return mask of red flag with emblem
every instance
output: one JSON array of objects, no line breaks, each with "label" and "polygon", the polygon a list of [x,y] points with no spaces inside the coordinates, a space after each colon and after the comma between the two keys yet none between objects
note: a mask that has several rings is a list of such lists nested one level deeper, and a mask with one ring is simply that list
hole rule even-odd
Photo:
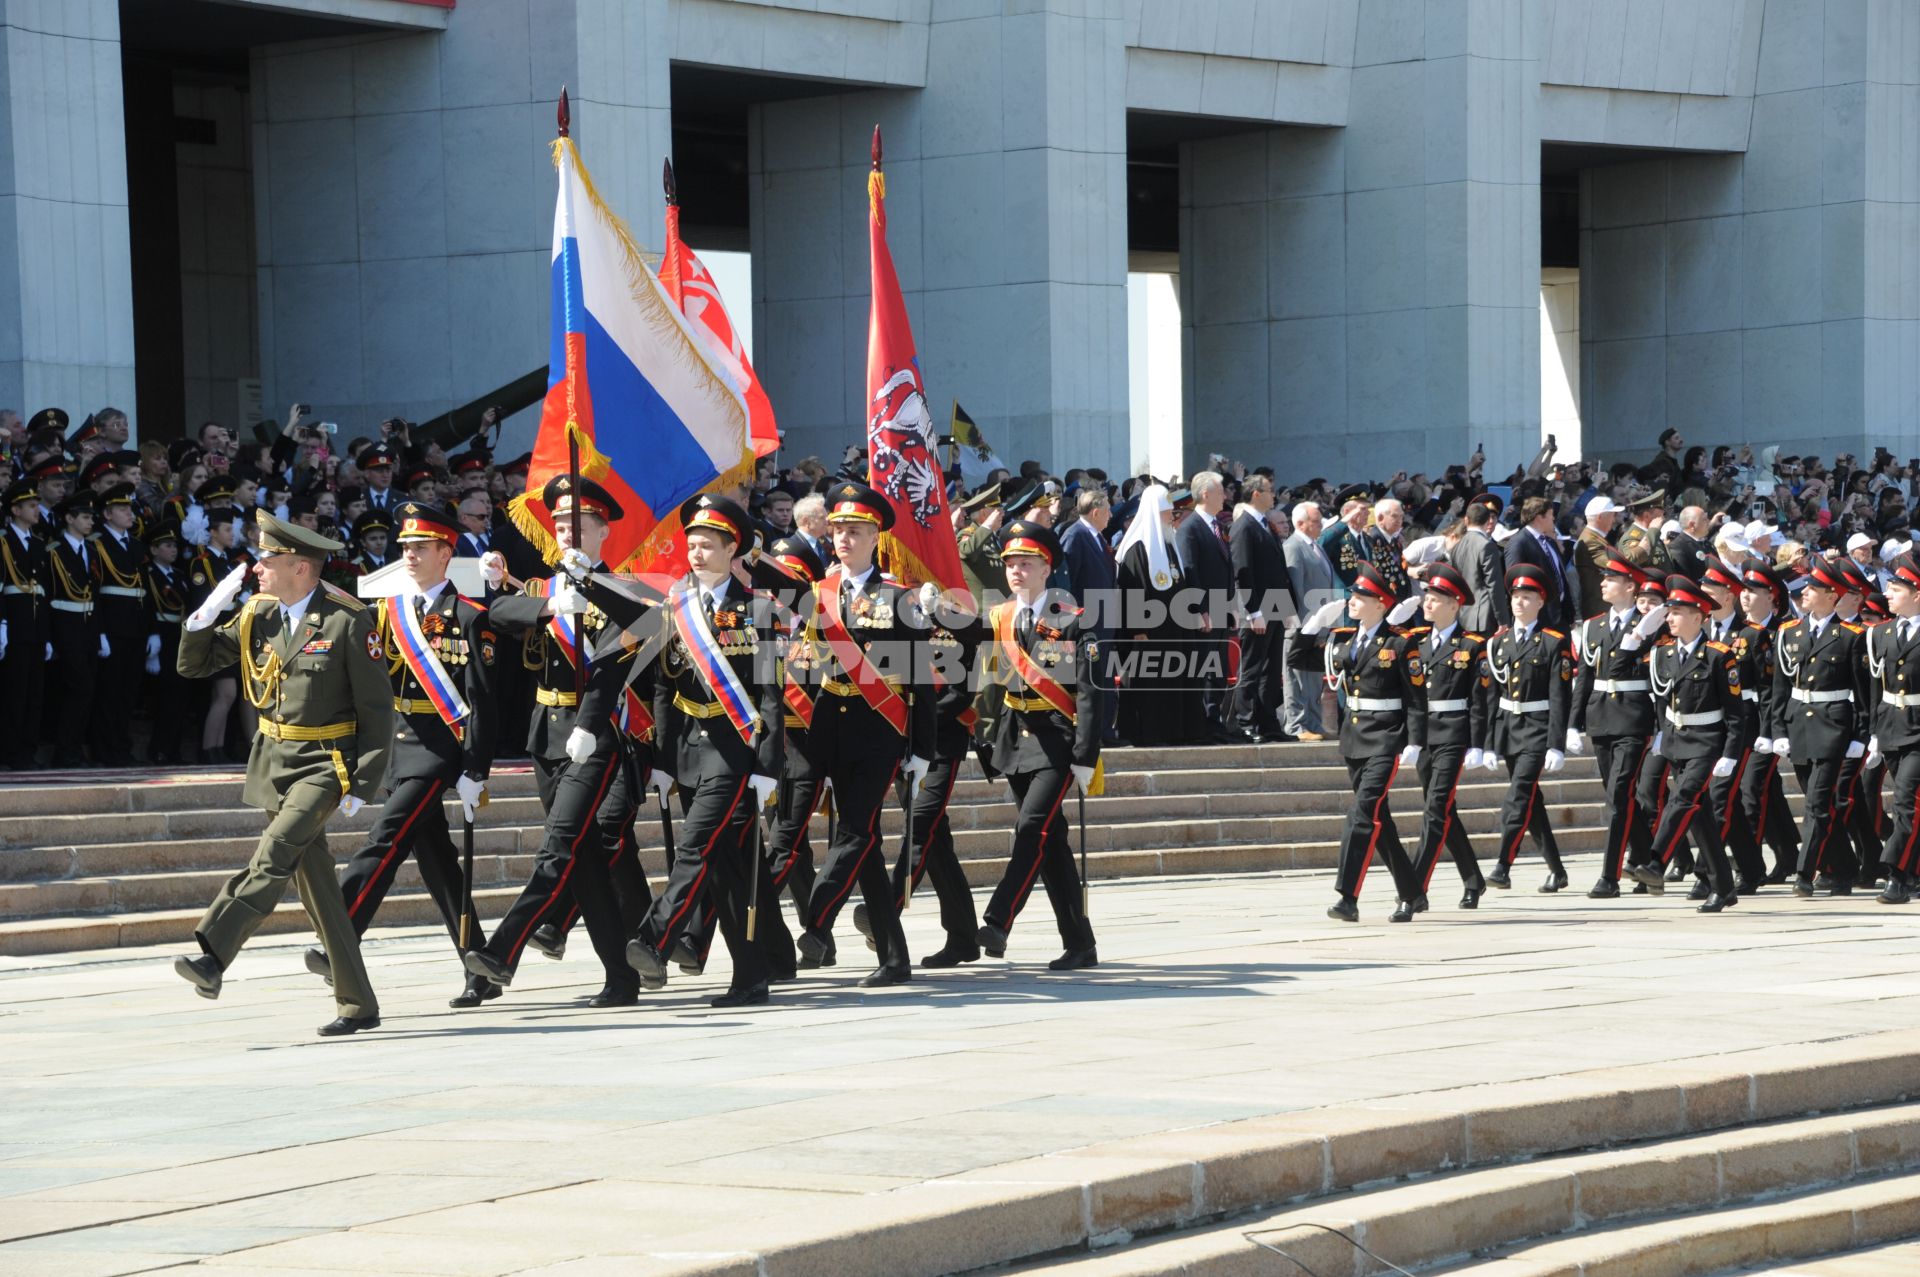
[{"label": "red flag with emblem", "polygon": [[867,381],[869,483],[891,501],[896,517],[893,529],[882,537],[880,554],[887,567],[909,587],[933,580],[947,590],[964,590],[965,586],[930,415],[908,317],[886,239],[885,191],[880,128],[873,132],[869,181],[871,280],[871,299]]}]

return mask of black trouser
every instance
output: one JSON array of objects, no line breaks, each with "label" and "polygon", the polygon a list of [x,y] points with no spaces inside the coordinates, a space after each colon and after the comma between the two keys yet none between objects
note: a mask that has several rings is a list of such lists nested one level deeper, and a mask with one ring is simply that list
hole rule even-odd
[{"label": "black trouser", "polygon": [[1711,823],[1717,828],[1720,840],[1741,877],[1756,885],[1765,879],[1766,869],[1757,838],[1740,800],[1745,774],[1754,764],[1754,756],[1750,746],[1741,750],[1734,772],[1729,776],[1712,778],[1708,787],[1708,822],[1696,821],[1694,838],[1697,843],[1702,823]]},{"label": "black trouser", "polygon": [[804,929],[811,925],[810,899],[816,878],[809,828],[810,822],[828,791],[826,785],[816,776],[783,779],[777,791],[769,860],[771,880],[777,890],[784,889],[794,903],[798,925]]},{"label": "black trouser", "polygon": [[[676,856],[664,890],[640,928],[640,940],[665,953],[693,922],[698,909],[709,905],[733,964],[731,988],[739,991],[769,981],[769,967],[759,939],[750,943],[745,934],[753,874],[765,872],[758,853],[754,796],[745,775],[704,777],[690,790],[683,784],[678,789],[682,814],[676,837]],[[758,925],[767,926],[764,903]]]},{"label": "black trouser", "polygon": [[1423,750],[1415,767],[1425,796],[1422,840],[1414,863],[1413,876],[1421,894],[1429,889],[1442,845],[1450,853],[1464,885],[1471,888],[1482,887],[1484,883],[1477,859],[1456,809],[1457,788],[1467,747],[1462,744],[1432,745]]},{"label": "black trouser", "polygon": [[1607,840],[1604,847],[1601,880],[1618,885],[1623,863],[1631,851],[1631,863],[1644,863],[1649,853],[1650,831],[1647,807],[1638,800],[1638,781],[1650,743],[1650,736],[1593,736],[1591,741],[1602,778],[1608,818]]},{"label": "black trouser", "polygon": [[[644,865],[640,862],[636,826],[649,769],[643,769],[624,747],[623,762],[595,817],[607,856],[609,879],[625,935],[635,934],[652,906],[653,896]],[[564,937],[581,917],[577,902],[570,899],[564,902],[560,915],[550,920]]]},{"label": "black trouser", "polygon": [[[364,936],[403,862],[411,854],[455,944],[460,943],[459,922],[465,898],[460,857],[451,835],[443,801],[449,782],[436,776],[402,779],[391,790],[367,841],[353,854],[342,875],[341,888],[355,933]],[[477,943],[484,933],[477,914],[469,919],[469,944]]]},{"label": "black trouser", "polygon": [[1279,623],[1273,621],[1260,633],[1247,626],[1239,631],[1241,661],[1233,705],[1235,726],[1247,735],[1279,731],[1276,714],[1285,689],[1284,666],[1285,630]]},{"label": "black trouser", "polygon": [[1800,850],[1799,834],[1793,822],[1780,777],[1780,756],[1769,753],[1752,756],[1740,782],[1741,802],[1749,823],[1756,836],[1773,848],[1777,866],[1797,866]]},{"label": "black trouser", "polygon": [[146,629],[138,601],[110,596],[96,603],[95,618],[108,641],[109,655],[98,660],[88,741],[95,763],[131,760],[131,718],[140,705],[140,683],[144,672]]},{"label": "black trouser", "polygon": [[162,623],[160,636],[159,673],[149,679],[152,689],[151,711],[153,725],[148,747],[149,757],[155,761],[176,761],[183,757],[182,741],[189,733],[197,745],[203,714],[197,717],[191,714],[191,687],[189,681],[177,672],[180,625]]},{"label": "black trouser", "polygon": [[5,764],[16,769],[28,769],[35,765],[35,752],[40,741],[44,693],[50,668],[45,659],[44,646],[47,640],[33,607],[7,607],[4,614],[8,623],[8,642],[5,655],[0,657],[0,690],[4,695],[9,724],[4,733]]},{"label": "black trouser", "polygon": [[905,965],[909,960],[898,918],[898,909],[881,847],[881,811],[901,766],[899,760],[876,765],[872,759],[841,763],[830,775],[838,816],[835,834],[812,890],[808,907],[809,929],[823,938],[830,934],[839,912],[858,883],[882,965]]},{"label": "black trouser", "polygon": [[55,745],[55,765],[76,761],[90,724],[97,673],[99,636],[87,616],[54,610],[49,628],[55,656],[50,675],[58,694],[47,699],[44,712],[51,717],[48,733]]},{"label": "black trouser", "polygon": [[1089,948],[1095,943],[1092,928],[1084,913],[1085,895],[1067,832],[1067,819],[1061,808],[1074,782],[1069,767],[1049,767],[1031,772],[1010,773],[1006,778],[1018,807],[1008,864],[986,907],[984,917],[986,924],[1008,934],[1028,899],[1036,876],[1042,880],[1064,945],[1069,949]]},{"label": "black trouser", "polygon": [[1501,810],[1501,838],[1499,864],[1503,869],[1509,868],[1517,861],[1523,836],[1531,831],[1551,872],[1562,876],[1565,871],[1540,791],[1546,751],[1530,751],[1504,757],[1510,780],[1510,788]]},{"label": "black trouser", "polygon": [[1711,817],[1697,821],[1717,757],[1702,757],[1673,761],[1668,768],[1670,791],[1653,841],[1658,863],[1665,865],[1691,830],[1706,859],[1709,880],[1713,891],[1723,896],[1733,895],[1733,875],[1721,838],[1717,822]]},{"label": "black trouser", "polygon": [[1860,874],[1870,885],[1876,878],[1882,836],[1880,831],[1881,787],[1884,777],[1883,767],[1868,768],[1863,759],[1855,762],[1854,782],[1846,790],[1846,821]]},{"label": "black trouser", "polygon": [[1390,791],[1398,769],[1398,753],[1385,753],[1362,758],[1344,759],[1356,795],[1345,821],[1337,874],[1337,889],[1344,898],[1358,896],[1376,850],[1384,856],[1400,899],[1409,900],[1422,893],[1422,884],[1404,850],[1390,808]]},{"label": "black trouser", "polygon": [[635,988],[639,979],[625,959],[625,935],[614,898],[596,814],[621,768],[622,752],[604,749],[583,764],[534,757],[536,782],[547,817],[544,836],[529,882],[495,929],[484,949],[508,968],[516,968],[534,928],[561,915],[569,893],[578,904],[610,987]]},{"label": "black trouser", "polygon": [[1911,747],[1887,754],[1886,770],[1892,781],[1893,792],[1889,812],[1889,832],[1878,859],[1894,873],[1911,877],[1920,872],[1920,747]]},{"label": "black trouser", "polygon": [[1851,882],[1855,867],[1851,850],[1846,847],[1847,837],[1840,802],[1848,763],[1840,758],[1821,758],[1808,761],[1794,760],[1794,768],[1804,799],[1802,849],[1797,869],[1797,877],[1810,881],[1817,871],[1832,872],[1844,860],[1846,868],[1844,879]]},{"label": "black trouser", "polygon": [[904,907],[924,874],[930,878],[937,896],[942,926],[950,942],[972,947],[979,927],[971,890],[956,855],[947,809],[962,759],[936,756],[911,804],[911,831],[912,887],[907,886],[908,855],[896,856],[891,886]]}]

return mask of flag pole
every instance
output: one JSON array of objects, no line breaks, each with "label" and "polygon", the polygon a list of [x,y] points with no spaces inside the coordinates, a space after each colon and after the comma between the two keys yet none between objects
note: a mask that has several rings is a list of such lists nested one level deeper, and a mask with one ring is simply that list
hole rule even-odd
[{"label": "flag pole", "polygon": [[[579,480],[580,476],[578,428],[570,406],[568,421],[569,476],[571,548],[577,551],[581,548],[581,533]],[[577,625],[575,633],[574,687],[576,718],[580,702],[584,699],[587,644],[583,625]],[[558,99],[556,117],[558,138],[570,138],[570,108],[567,88],[563,85]]]}]

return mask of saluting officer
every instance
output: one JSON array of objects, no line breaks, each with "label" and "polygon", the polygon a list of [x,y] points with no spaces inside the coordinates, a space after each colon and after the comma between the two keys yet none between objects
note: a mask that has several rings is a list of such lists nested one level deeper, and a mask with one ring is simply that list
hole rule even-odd
[{"label": "saluting officer", "polygon": [[1656,646],[1648,667],[1661,720],[1659,749],[1669,761],[1670,792],[1653,839],[1654,860],[1628,865],[1627,874],[1657,895],[1664,891],[1664,866],[1690,829],[1703,853],[1712,889],[1698,911],[1713,914],[1737,903],[1734,878],[1716,819],[1697,820],[1710,779],[1728,779],[1735,773],[1749,727],[1741,690],[1739,664],[1731,648],[1703,636],[1705,618],[1713,609],[1713,602],[1692,579],[1678,572],[1666,576],[1667,612],[1665,620],[1673,642]]},{"label": "saluting officer", "polygon": [[[150,628],[146,616],[146,591],[142,571],[148,552],[136,533],[135,488],[129,483],[113,483],[99,492],[100,523],[91,539],[94,576],[95,618],[100,635],[100,658],[88,741],[96,764],[122,766],[133,762],[127,715],[139,702],[140,679],[145,658],[145,642]],[[101,454],[110,459],[117,454]]]},{"label": "saluting officer", "polygon": [[861,983],[878,987],[911,980],[911,964],[881,848],[880,811],[899,773],[916,786],[926,774],[934,747],[935,698],[913,685],[915,634],[901,614],[903,587],[874,565],[879,536],[893,526],[894,510],[887,498],[867,486],[850,481],[836,484],[826,495],[833,546],[838,560],[800,610],[806,624],[795,654],[801,659],[797,678],[814,696],[808,747],[832,788],[839,820],[809,902],[808,925],[797,941],[802,967],[824,965],[835,953],[831,927],[857,881],[866,906],[881,965]]},{"label": "saluting officer", "polygon": [[[612,653],[599,650],[611,622],[564,574],[525,579],[518,592],[491,596],[487,612],[496,633],[533,633],[537,688],[527,741],[547,822],[530,879],[484,946],[468,950],[463,960],[468,971],[501,986],[510,985],[535,927],[564,911],[569,895],[577,903],[604,973],[604,987],[587,1001],[593,1007],[627,1006],[637,1002],[638,980],[627,961],[626,938],[613,892],[596,812],[623,765],[616,716],[634,652],[620,644]],[[610,525],[624,516],[621,506],[594,481],[561,473],[547,483],[539,499],[551,516],[561,551],[578,549],[595,568]],[[504,561],[492,553],[483,559],[483,576],[495,586],[504,578]],[[584,663],[584,692],[576,692],[576,662]],[[576,504],[580,543],[573,543]]]},{"label": "saluting officer", "polygon": [[1417,639],[1401,635],[1389,621],[1388,610],[1399,602],[1390,584],[1373,564],[1360,561],[1355,568],[1347,610],[1354,624],[1333,628],[1326,641],[1326,680],[1340,693],[1343,709],[1339,744],[1356,795],[1345,821],[1336,884],[1340,899],[1326,911],[1334,920],[1358,921],[1357,898],[1376,850],[1384,854],[1396,886],[1399,904],[1392,918],[1406,922],[1427,906],[1424,890],[1400,841],[1389,803],[1392,783],[1401,765],[1417,764],[1425,741],[1425,681]]},{"label": "saluting officer", "polygon": [[1426,741],[1415,762],[1425,798],[1422,839],[1413,863],[1413,875],[1421,897],[1428,891],[1442,847],[1451,855],[1464,887],[1459,907],[1473,910],[1487,887],[1474,851],[1456,809],[1457,787],[1462,770],[1483,765],[1488,706],[1479,689],[1486,637],[1466,630],[1460,621],[1463,609],[1473,606],[1475,597],[1465,576],[1444,561],[1423,569],[1420,602],[1426,624],[1407,633],[1417,649],[1425,676]]},{"label": "saluting officer", "polygon": [[1920,559],[1908,551],[1892,560],[1885,593],[1893,621],[1866,634],[1866,652],[1874,706],[1872,748],[1884,755],[1893,786],[1889,831],[1879,859],[1888,867],[1888,883],[1876,899],[1890,905],[1910,903],[1920,865]]},{"label": "saluting officer", "polygon": [[186,621],[179,657],[182,675],[201,678],[238,661],[247,699],[260,712],[242,799],[267,813],[270,820],[250,863],[228,880],[194,929],[202,956],[175,958],[174,969],[206,998],[218,997],[225,971],[249,937],[271,916],[292,879],[328,953],[339,1018],[318,1030],[324,1037],[348,1034],[379,1026],[378,1005],[346,910],[326,836],[326,823],[336,809],[352,817],[377,793],[385,772],[392,730],[392,711],[384,648],[364,604],[320,582],[320,566],[337,543],[263,513],[259,558],[252,568],[262,587],[231,620],[220,620],[242,587],[247,567],[233,568]]},{"label": "saluting officer", "polygon": [[61,528],[49,544],[46,585],[52,611],[49,620],[57,697],[48,703],[54,746],[52,765],[57,768],[86,767],[81,745],[90,723],[99,662],[107,650],[95,614],[93,565],[96,554],[90,542],[95,516],[95,498],[91,492],[80,491],[62,500],[53,513]]},{"label": "saluting officer", "polygon": [[666,886],[625,951],[645,988],[660,988],[667,980],[665,956],[694,919],[696,910],[709,901],[734,967],[730,986],[710,1003],[718,1008],[765,1004],[769,996],[769,969],[762,946],[747,934],[749,908],[756,897],[777,912],[760,847],[760,811],[773,796],[783,764],[783,718],[778,663],[755,596],[732,574],[733,561],[755,546],[756,529],[740,505],[722,496],[701,493],[680,507],[690,573],[671,589],[665,606],[671,631],[660,660],[639,675],[652,692],[657,746],[656,772],[675,784],[683,815]]},{"label": "saluting officer", "polygon": [[46,677],[49,612],[46,593],[47,548],[37,531],[41,512],[37,486],[29,479],[19,479],[6,488],[6,526],[0,530],[0,684],[12,721],[1,735],[5,766],[24,771],[35,766]]},{"label": "saluting officer", "polygon": [[1815,870],[1829,872],[1837,883],[1850,885],[1856,871],[1840,804],[1842,789],[1852,781],[1852,767],[1864,759],[1872,715],[1862,629],[1835,616],[1837,600],[1848,591],[1847,579],[1828,559],[1815,557],[1800,593],[1803,619],[1782,623],[1777,635],[1774,710],[1776,730],[1784,720],[1785,733],[1773,741],[1774,754],[1791,759],[1804,796],[1802,850],[1793,885],[1796,896],[1812,897]]},{"label": "saluting officer", "polygon": [[1511,627],[1503,627],[1488,644],[1482,682],[1483,694],[1492,697],[1486,767],[1495,769],[1504,758],[1511,786],[1502,808],[1500,860],[1487,882],[1503,890],[1511,887],[1510,870],[1518,856],[1523,835],[1532,830],[1550,871],[1540,890],[1548,894],[1565,888],[1568,880],[1539,791],[1542,775],[1559,771],[1565,765],[1562,748],[1571,714],[1573,655],[1565,632],[1539,624],[1545,601],[1557,589],[1546,568],[1520,562],[1508,569],[1505,578],[1513,619]]},{"label": "saluting officer", "polygon": [[188,724],[189,685],[176,668],[182,623],[187,611],[187,578],[180,561],[181,537],[177,523],[167,519],[152,530],[147,541],[149,558],[141,573],[146,596],[145,617],[149,630],[145,637],[145,670],[152,683],[153,728],[148,747],[150,761],[157,763],[180,761],[182,734]]},{"label": "saluting officer", "polygon": [[1083,794],[1091,783],[1101,748],[1098,638],[1093,623],[1065,590],[1047,588],[1049,573],[1065,558],[1059,540],[1050,529],[1023,519],[1004,525],[997,548],[1013,597],[993,608],[987,619],[993,638],[986,675],[1003,694],[987,749],[992,770],[1006,777],[1018,808],[1008,863],[986,907],[976,944],[991,957],[1004,956],[1012,926],[1028,899],[1036,875],[1043,881],[1065,951],[1048,965],[1054,971],[1098,966],[1097,945],[1086,910],[1085,888],[1072,856],[1062,805],[1069,789],[1077,784]]},{"label": "saluting officer", "polygon": [[1580,753],[1582,732],[1590,736],[1603,783],[1608,819],[1601,875],[1587,895],[1594,899],[1618,898],[1622,867],[1630,852],[1636,862],[1646,859],[1651,845],[1648,811],[1636,801],[1636,783],[1657,726],[1648,669],[1652,648],[1649,639],[1658,634],[1664,614],[1643,616],[1634,606],[1636,592],[1648,575],[1619,551],[1609,549],[1597,590],[1607,610],[1580,623],[1574,632],[1578,669],[1573,696],[1573,722],[1567,737],[1568,753]]},{"label": "saluting officer", "polygon": [[[445,794],[452,788],[469,822],[479,805],[491,764],[497,727],[491,680],[499,645],[484,604],[458,594],[446,576],[458,527],[446,512],[421,502],[403,502],[395,511],[397,537],[410,579],[409,593],[378,600],[376,629],[385,647],[395,716],[385,803],[370,833],[342,873],[341,886],[355,933],[364,936],[402,864],[410,854],[457,947],[461,943],[466,887],[444,808]],[[483,976],[470,974],[451,1006],[470,1007],[499,996],[500,990]],[[309,971],[328,976],[327,953],[311,948],[305,956]],[[478,943],[483,933],[477,913],[466,916],[468,943]]]},{"label": "saluting officer", "polygon": [[1764,877],[1765,884],[1784,884],[1796,869],[1800,854],[1799,832],[1792,818],[1779,773],[1784,758],[1774,752],[1774,741],[1785,736],[1785,706],[1775,699],[1778,630],[1788,617],[1788,596],[1784,583],[1772,568],[1754,559],[1742,566],[1741,606],[1747,625],[1738,633],[1746,646],[1753,681],[1744,689],[1755,693],[1753,757],[1741,778],[1741,802],[1751,829],[1774,851],[1774,866]]}]

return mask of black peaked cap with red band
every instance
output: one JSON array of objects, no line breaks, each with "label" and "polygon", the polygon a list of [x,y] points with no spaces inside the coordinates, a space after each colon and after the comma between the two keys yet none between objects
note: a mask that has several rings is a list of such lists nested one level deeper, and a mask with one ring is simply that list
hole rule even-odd
[{"label": "black peaked cap with red band", "polygon": [[745,510],[730,498],[710,493],[700,493],[683,503],[678,513],[685,530],[708,529],[733,540],[736,555],[747,554],[757,543],[757,532]]},{"label": "black peaked cap with red band", "polygon": [[1669,573],[1665,580],[1667,602],[1669,607],[1690,607],[1709,614],[1716,606],[1710,596],[1706,595],[1695,580],[1683,573]]},{"label": "black peaked cap with red band", "polygon": [[842,481],[832,486],[826,494],[827,516],[829,522],[863,522],[875,524],[883,533],[891,528],[895,520],[895,511],[890,501],[880,493],[867,485],[852,481]]},{"label": "black peaked cap with red band", "polygon": [[1391,607],[1399,601],[1398,597],[1392,587],[1371,563],[1362,563],[1358,567],[1353,585],[1353,589],[1356,594],[1365,594]]},{"label": "black peaked cap with red band", "polygon": [[421,501],[409,500],[397,504],[393,512],[393,533],[398,542],[438,540],[452,544],[458,541],[460,529],[452,515],[441,507]]},{"label": "black peaked cap with red band", "polygon": [[1463,606],[1471,606],[1475,600],[1467,579],[1448,563],[1436,563],[1425,569],[1421,579],[1426,587],[1454,599]]},{"label": "black peaked cap with red band", "polygon": [[1808,584],[1827,589],[1839,594],[1849,593],[1853,588],[1849,576],[1833,561],[1816,557],[1809,563],[1808,576]]},{"label": "black peaked cap with red band", "polygon": [[541,500],[556,519],[570,514],[576,499],[582,512],[597,515],[610,524],[623,517],[623,510],[606,489],[591,479],[563,474],[554,475],[542,489]]},{"label": "black peaked cap with red band", "polygon": [[1891,561],[1889,566],[1895,579],[1912,588],[1920,591],[1920,558],[1910,551],[1896,556]]},{"label": "black peaked cap with red band", "polygon": [[760,561],[772,565],[777,571],[803,584],[816,584],[824,575],[824,565],[810,544],[800,537],[784,537],[773,541]]},{"label": "black peaked cap with red band", "polygon": [[1648,572],[1624,557],[1616,549],[1608,548],[1608,559],[1602,570],[1604,574],[1620,577],[1631,581],[1637,589],[1646,584],[1649,579]]},{"label": "black peaked cap with red band", "polygon": [[1028,520],[1015,520],[1003,526],[999,536],[998,547],[1001,557],[1025,555],[1044,557],[1050,566],[1060,561],[1063,555],[1062,547],[1056,534],[1050,529]]},{"label": "black peaked cap with red band", "polygon": [[1716,556],[1701,556],[1701,583],[1716,585],[1732,590],[1738,590],[1741,586],[1740,574]]},{"label": "black peaked cap with red band", "polygon": [[1505,575],[1505,585],[1508,592],[1525,589],[1541,594],[1544,598],[1551,594],[1552,588],[1546,569],[1533,564],[1519,563],[1509,568]]}]

